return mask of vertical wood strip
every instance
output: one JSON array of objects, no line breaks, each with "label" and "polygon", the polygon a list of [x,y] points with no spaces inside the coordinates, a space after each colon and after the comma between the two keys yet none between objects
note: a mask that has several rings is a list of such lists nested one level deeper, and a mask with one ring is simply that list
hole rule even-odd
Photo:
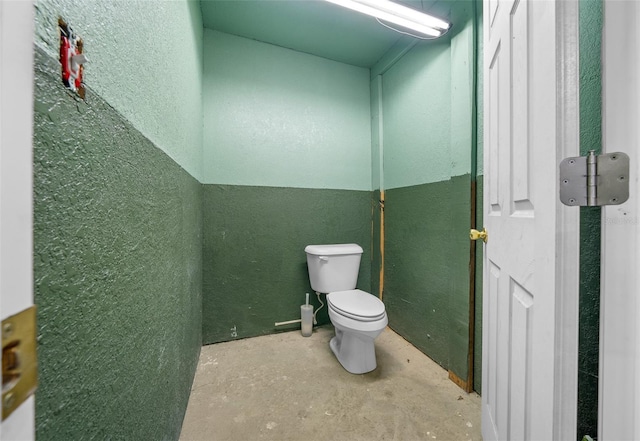
[{"label": "vertical wood strip", "polygon": [[384,242],[385,238],[384,219],[385,198],[385,194],[383,190],[380,190],[380,260],[379,287],[379,297],[381,301],[383,299],[384,285],[384,265],[385,259]]},{"label": "vertical wood strip", "polygon": [[[474,370],[475,356],[474,352],[475,334],[475,289],[476,267],[476,247],[477,241],[470,240],[469,280],[469,312],[468,343],[467,366],[466,392],[470,392],[473,390],[474,378]],[[477,192],[477,180],[472,180],[470,184],[470,229],[477,229],[476,214]]]}]

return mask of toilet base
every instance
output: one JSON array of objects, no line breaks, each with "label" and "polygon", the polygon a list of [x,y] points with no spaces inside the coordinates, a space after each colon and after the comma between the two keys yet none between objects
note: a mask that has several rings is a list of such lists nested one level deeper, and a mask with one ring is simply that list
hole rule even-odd
[{"label": "toilet base", "polygon": [[363,374],[374,370],[377,366],[375,353],[374,340],[382,330],[375,332],[347,332],[334,325],[336,335],[331,339],[329,346],[344,369],[353,374]]}]

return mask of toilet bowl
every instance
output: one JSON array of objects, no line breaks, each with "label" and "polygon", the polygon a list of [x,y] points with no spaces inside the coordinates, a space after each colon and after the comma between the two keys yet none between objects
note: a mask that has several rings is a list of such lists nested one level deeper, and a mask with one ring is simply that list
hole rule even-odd
[{"label": "toilet bowl", "polygon": [[330,342],[330,348],[342,366],[350,373],[360,374],[372,371],[377,367],[375,353],[374,340],[387,325],[388,321],[384,305],[378,298],[364,291],[356,289],[360,260],[363,250],[358,244],[335,244],[333,245],[309,245],[305,249],[311,286],[318,294],[326,294],[329,317],[335,328],[335,335]]},{"label": "toilet bowl", "polygon": [[388,320],[383,303],[377,298],[361,290],[351,290],[329,293],[327,297],[329,317],[335,329],[335,335],[330,342],[330,348],[342,366],[349,372],[355,374],[362,374],[374,370],[377,366],[374,341],[387,325]]}]

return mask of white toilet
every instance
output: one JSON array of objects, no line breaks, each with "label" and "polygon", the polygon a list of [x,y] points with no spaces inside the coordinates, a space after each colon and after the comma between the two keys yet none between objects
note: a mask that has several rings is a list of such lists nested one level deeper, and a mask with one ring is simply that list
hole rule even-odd
[{"label": "white toilet", "polygon": [[374,345],[374,340],[388,324],[388,320],[383,302],[369,293],[355,289],[359,270],[360,261],[363,250],[358,244],[336,244],[334,245],[309,245],[305,249],[311,286],[314,291],[326,294],[329,317],[335,328],[335,335],[330,342],[330,347],[343,367],[350,373],[360,374],[372,371],[377,367]]}]

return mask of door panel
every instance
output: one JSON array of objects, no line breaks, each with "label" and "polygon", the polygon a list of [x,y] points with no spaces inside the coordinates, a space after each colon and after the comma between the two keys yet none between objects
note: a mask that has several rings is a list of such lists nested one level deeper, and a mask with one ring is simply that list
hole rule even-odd
[{"label": "door panel", "polygon": [[[483,334],[483,383],[482,388],[485,405],[487,409],[486,415],[489,419],[488,424],[484,422],[485,413],[483,410],[483,427],[488,428],[493,428],[497,427],[495,420],[498,416],[498,397],[497,382],[499,366],[497,364],[496,349],[498,346],[498,322],[497,317],[498,285],[500,278],[500,268],[492,264],[488,269],[485,279],[488,289],[485,289],[484,301]],[[493,434],[492,439],[497,438],[497,434]],[[491,357],[487,356],[491,353]]]},{"label": "door panel", "polygon": [[499,97],[500,63],[500,45],[498,44],[495,50],[492,54],[487,77],[489,80],[489,86],[486,90],[489,98],[488,117],[485,121],[488,126],[488,143],[495,147],[488,150],[489,156],[486,162],[486,170],[487,176],[495,176],[495,179],[489,179],[489,182],[484,184],[488,189],[488,198],[484,198],[490,202],[490,206],[489,215],[500,215],[501,208],[499,202],[501,200],[500,195],[499,178],[500,174],[499,169],[499,154],[500,150],[499,127],[499,117],[500,101]]},{"label": "door panel", "polygon": [[528,87],[529,83],[528,60],[528,24],[527,3],[523,1],[516,1],[512,9],[511,20],[512,37],[511,41],[512,45],[512,103],[514,109],[518,109],[518,113],[512,116],[511,168],[512,200],[511,212],[524,216],[532,216],[533,207],[530,198],[530,167],[529,130]]},{"label": "door panel", "polygon": [[527,409],[531,397],[530,378],[527,374],[531,369],[531,331],[533,320],[533,307],[534,299],[532,294],[517,283],[511,278],[511,339],[511,345],[512,349],[510,371],[514,373],[510,387],[510,410],[511,420],[509,426],[513,428],[510,439],[526,439],[529,432]]},{"label": "door panel", "polygon": [[558,9],[555,1],[516,0],[485,4],[490,13],[485,15],[484,31],[485,89],[485,169],[484,222],[490,238],[484,247],[485,293],[483,308],[483,436],[485,440],[512,440],[555,439],[558,433],[570,433],[559,427],[570,422],[557,420],[554,410],[575,405],[575,398],[556,396],[556,379],[564,380],[563,360],[557,356],[557,337],[575,338],[575,334],[555,334],[563,313],[557,307],[559,283],[564,277],[558,269],[565,225],[559,224],[556,167],[561,149],[557,140],[565,114],[558,111],[556,94],[563,76],[557,74],[564,69],[556,50],[561,34],[557,32]]}]

